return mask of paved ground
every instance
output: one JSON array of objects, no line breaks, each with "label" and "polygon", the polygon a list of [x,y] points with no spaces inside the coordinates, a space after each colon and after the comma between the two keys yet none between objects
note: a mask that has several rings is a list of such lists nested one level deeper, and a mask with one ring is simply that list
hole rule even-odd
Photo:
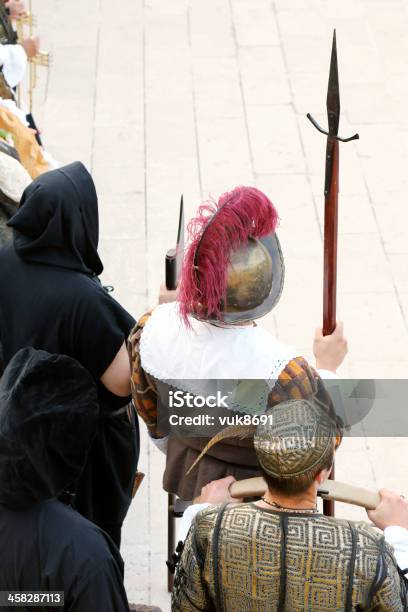
[{"label": "paved ground", "polygon": [[[365,377],[405,377],[408,370],[408,242],[407,238],[408,96],[408,2],[401,0],[255,0],[123,0],[115,5],[107,0],[33,0],[45,46],[51,48],[55,62],[47,83],[42,75],[35,102],[48,147],[62,164],[79,158],[92,170],[100,196],[101,222],[101,250],[105,264],[104,280],[115,285],[117,298],[136,316],[153,303],[163,272],[164,252],[174,244],[179,196],[183,192],[189,213],[209,194],[216,195],[238,184],[254,184],[264,189],[276,203],[282,219],[280,232],[287,263],[287,280],[284,298],[265,324],[309,357],[313,332],[321,317],[322,209],[324,138],[314,130],[304,116],[310,111],[325,125],[325,102],[332,29],[337,27],[342,101],[341,135],[359,131],[362,140],[342,146],[339,287],[339,316],[345,323],[351,351],[342,375]],[[131,600],[157,603],[170,610],[165,588],[165,496],[161,490],[162,457],[144,439],[141,462],[147,477],[126,523],[123,551],[127,564],[127,584]],[[393,485],[408,491],[408,473],[399,460],[398,475],[391,473],[406,447],[405,440],[358,439],[348,442],[337,462],[337,475],[367,486]]]}]

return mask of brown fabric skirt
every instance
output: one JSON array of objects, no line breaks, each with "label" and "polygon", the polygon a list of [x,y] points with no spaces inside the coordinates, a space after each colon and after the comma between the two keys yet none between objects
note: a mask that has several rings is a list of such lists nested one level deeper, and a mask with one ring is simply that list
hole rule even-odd
[{"label": "brown fabric skirt", "polygon": [[175,494],[184,500],[190,501],[199,495],[202,487],[212,481],[230,475],[239,480],[260,475],[256,456],[253,446],[253,438],[248,438],[243,440],[231,439],[223,441],[212,448],[201,460],[188,476],[187,472],[209,440],[201,438],[183,438],[170,436],[168,445],[166,466],[163,481],[165,491]]}]

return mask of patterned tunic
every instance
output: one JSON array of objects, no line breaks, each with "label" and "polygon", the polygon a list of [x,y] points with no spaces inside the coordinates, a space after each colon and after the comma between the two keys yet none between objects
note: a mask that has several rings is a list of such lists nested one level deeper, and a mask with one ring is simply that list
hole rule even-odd
[{"label": "patterned tunic", "polygon": [[321,612],[365,610],[394,612],[406,610],[406,591],[404,579],[400,577],[392,550],[385,542],[381,534],[366,524],[349,522],[319,515],[284,513],[261,509],[253,504],[231,504],[222,508],[212,506],[198,514],[188,535],[176,576],[172,599],[172,612],[187,612],[201,610],[215,610],[219,612],[302,612],[306,611]]}]

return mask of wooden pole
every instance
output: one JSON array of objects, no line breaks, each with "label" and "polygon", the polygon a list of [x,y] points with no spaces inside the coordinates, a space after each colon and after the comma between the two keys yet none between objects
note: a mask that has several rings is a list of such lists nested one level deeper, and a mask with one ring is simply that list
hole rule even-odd
[{"label": "wooden pole", "polygon": [[[339,182],[339,142],[329,136],[327,144],[327,157],[328,165],[331,169],[331,177],[329,181],[330,188],[325,197],[324,242],[324,276],[323,299],[323,335],[331,335],[335,329],[336,325],[337,283],[337,257],[338,235],[338,204]],[[323,502],[323,513],[328,516],[335,516],[335,504],[333,499],[325,499]],[[333,464],[330,479],[334,481],[335,475],[335,465]]]}]

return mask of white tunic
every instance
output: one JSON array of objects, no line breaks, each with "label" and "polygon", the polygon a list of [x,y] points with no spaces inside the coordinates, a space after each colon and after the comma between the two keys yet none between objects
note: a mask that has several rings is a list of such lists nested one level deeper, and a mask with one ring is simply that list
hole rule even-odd
[{"label": "white tunic", "polygon": [[[191,328],[185,325],[180,316],[177,301],[158,306],[147,321],[141,335],[140,346],[141,365],[146,372],[161,381],[177,381],[177,388],[194,393],[200,392],[193,381],[204,380],[263,380],[271,383],[270,388],[290,361],[300,356],[300,352],[291,346],[282,343],[269,332],[258,325],[250,325],[218,326],[189,317]],[[167,438],[152,440],[159,449],[166,453]],[[322,378],[337,378],[334,373],[323,370],[318,370]],[[258,399],[266,406],[268,391],[266,388],[264,398]]]},{"label": "white tunic", "polygon": [[219,327],[190,317],[191,328],[187,327],[180,318],[177,302],[159,305],[154,311],[144,327],[140,343],[141,362],[144,370],[159,380],[176,379],[262,379],[267,380],[276,379],[290,361],[300,355],[296,349],[280,342],[271,334],[260,326],[239,326]]}]

